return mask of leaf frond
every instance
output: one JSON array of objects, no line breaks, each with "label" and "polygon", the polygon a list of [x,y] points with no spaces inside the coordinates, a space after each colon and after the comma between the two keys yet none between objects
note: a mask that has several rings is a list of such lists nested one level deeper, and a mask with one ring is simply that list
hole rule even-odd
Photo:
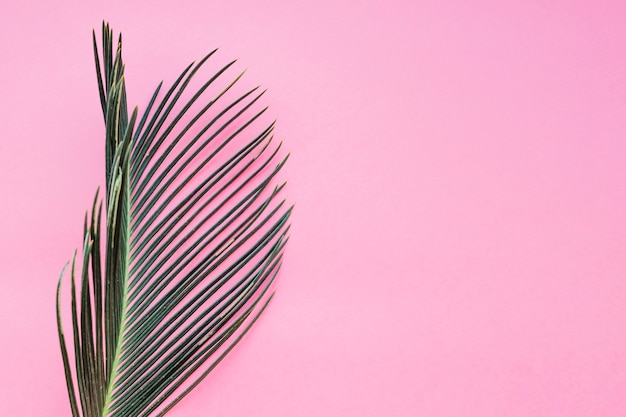
[{"label": "leaf frond", "polygon": [[[71,337],[65,338],[61,308],[64,268],[57,286],[57,325],[71,410],[73,417],[119,417],[164,415],[205,378],[243,338],[267,307],[274,294],[273,286],[282,264],[292,210],[282,195],[285,186],[277,178],[288,157],[279,157],[281,144],[274,141],[275,122],[267,120],[267,107],[260,106],[265,91],[240,85],[243,73],[233,73],[235,60],[219,64],[217,49],[186,67],[169,87],[159,82],[144,111],[128,111],[121,34],[114,48],[113,30],[103,21],[100,51],[95,30],[92,35],[99,98],[104,120],[105,192],[97,191],[90,212],[85,215],[81,256],[75,253],[70,265],[70,295]],[[68,340],[74,348],[71,355]]]}]

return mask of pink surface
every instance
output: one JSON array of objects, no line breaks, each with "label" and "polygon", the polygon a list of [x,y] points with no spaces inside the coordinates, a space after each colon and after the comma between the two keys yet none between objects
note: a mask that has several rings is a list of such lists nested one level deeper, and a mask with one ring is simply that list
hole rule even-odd
[{"label": "pink surface", "polygon": [[291,239],[275,302],[247,339],[194,394],[172,412],[171,416],[623,416],[626,403],[626,36],[623,1],[570,1],[290,2],[102,2],[61,1],[56,3],[6,2],[0,8],[1,93],[0,98],[0,256],[2,268],[0,287],[0,416],[69,416],[54,318],[54,290],[60,269],[80,241],[83,215],[103,174],[103,130],[91,54],[90,31],[105,19],[124,34],[130,102],[144,106],[156,83],[216,46],[248,68],[247,79],[269,88],[268,103],[279,120],[278,131],[293,155],[287,169],[290,197],[296,204]]}]

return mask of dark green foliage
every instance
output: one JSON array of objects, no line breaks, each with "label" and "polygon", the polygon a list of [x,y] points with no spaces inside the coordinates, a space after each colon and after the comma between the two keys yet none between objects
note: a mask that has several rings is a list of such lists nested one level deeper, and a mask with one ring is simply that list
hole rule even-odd
[{"label": "dark green foliage", "polygon": [[140,118],[136,108],[128,115],[121,36],[114,54],[112,32],[107,24],[103,24],[101,58],[94,33],[93,41],[100,99],[105,123],[106,190],[104,198],[106,231],[101,231],[102,206],[97,192],[90,215],[85,218],[83,251],[79,278],[75,276],[77,257],[75,253],[71,268],[72,356],[63,332],[60,306],[62,273],[57,292],[57,321],[72,415],[85,417],[106,416],[129,417],[163,415],[202,380],[240,340],[265,309],[273,294],[271,285],[281,265],[291,211],[278,197],[284,185],[272,185],[286,160],[276,160],[280,146],[272,147],[274,123],[256,128],[266,109],[254,110],[262,93],[255,88],[230,99],[229,92],[242,75],[230,80],[199,110],[194,107],[210,87],[217,87],[233,62],[222,67],[184,101],[192,79],[216,51],[186,69],[162,97],[160,84]]}]

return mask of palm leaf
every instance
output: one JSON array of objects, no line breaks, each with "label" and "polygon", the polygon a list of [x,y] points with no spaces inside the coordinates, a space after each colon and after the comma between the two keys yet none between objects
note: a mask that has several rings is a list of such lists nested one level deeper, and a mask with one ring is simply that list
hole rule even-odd
[{"label": "palm leaf", "polygon": [[106,231],[101,230],[103,205],[97,192],[90,215],[85,217],[82,257],[75,254],[71,266],[71,307],[72,336],[65,337],[61,314],[62,272],[57,291],[57,323],[71,409],[73,417],[163,415],[192,389],[232,350],[264,311],[273,294],[272,284],[281,266],[291,208],[279,197],[284,184],[276,185],[276,176],[287,159],[278,159],[280,145],[272,145],[274,124],[262,122],[266,108],[257,108],[262,94],[257,88],[235,94],[235,86],[241,74],[224,81],[233,63],[222,66],[195,90],[190,85],[217,51],[188,66],[164,94],[160,83],[141,117],[136,108],[128,114],[121,37],[114,52],[112,30],[103,22],[101,57],[94,32],[93,39],[99,94],[105,123],[106,189],[104,194]]}]

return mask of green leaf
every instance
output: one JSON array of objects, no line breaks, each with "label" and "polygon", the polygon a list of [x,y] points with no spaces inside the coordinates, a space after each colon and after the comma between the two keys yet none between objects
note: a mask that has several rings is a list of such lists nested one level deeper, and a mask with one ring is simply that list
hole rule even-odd
[{"label": "green leaf", "polygon": [[[273,143],[274,122],[263,124],[266,108],[258,106],[264,93],[255,88],[237,94],[236,85],[243,73],[228,79],[234,61],[220,67],[196,87],[195,81],[216,54],[217,49],[187,67],[163,95],[159,84],[141,116],[136,108],[128,115],[121,35],[113,52],[113,31],[103,22],[101,55],[95,33],[93,39],[99,96],[105,123],[105,220],[101,220],[102,203],[97,192],[90,214],[85,219],[81,272],[77,283],[75,253],[71,268],[71,308],[74,361],[73,365],[62,326],[61,301],[63,271],[57,290],[57,323],[72,415],[78,417],[164,415],[216,367],[257,321],[273,296],[273,284],[282,263],[292,209],[281,196],[284,186],[276,179],[287,158],[279,159],[280,146]],[[101,232],[101,221],[106,222],[106,230]]]}]

